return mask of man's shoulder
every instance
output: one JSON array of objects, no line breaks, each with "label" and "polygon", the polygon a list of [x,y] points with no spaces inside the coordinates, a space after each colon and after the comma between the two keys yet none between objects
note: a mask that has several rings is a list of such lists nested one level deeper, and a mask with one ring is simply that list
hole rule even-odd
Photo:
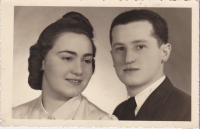
[{"label": "man's shoulder", "polygon": [[[191,96],[190,96],[182,91],[174,87],[173,88],[170,93],[166,100],[165,105],[163,108],[163,110],[165,113],[166,114],[171,114],[172,119],[173,117],[175,120],[186,121],[190,121],[191,119]],[[171,116],[169,115],[167,115],[169,116]]]},{"label": "man's shoulder", "polygon": [[165,84],[161,84],[160,88],[160,90],[158,86],[158,91],[155,93],[159,94],[161,93],[164,95],[157,95],[160,96],[161,99],[165,99],[166,101],[164,102],[169,103],[176,103],[180,105],[181,106],[186,104],[190,104],[191,102],[191,96],[187,94],[179,89],[175,87],[174,86],[168,78],[167,78],[164,83]]},{"label": "man's shoulder", "polygon": [[173,89],[171,93],[173,95],[174,95],[178,98],[184,100],[191,101],[191,96],[182,91],[175,87],[173,87]]},{"label": "man's shoulder", "polygon": [[[182,120],[186,121],[191,120],[191,96],[190,96],[184,92],[177,88],[173,86],[173,85],[168,79],[168,83],[162,84],[164,85],[160,87],[160,90],[158,86],[158,90],[154,93],[153,93],[151,98],[149,100],[148,98],[148,103],[151,103],[156,104],[158,101],[160,104],[160,112],[161,110],[159,117],[160,120],[179,120],[183,121]],[[156,97],[158,99],[155,101]]]},{"label": "man's shoulder", "polygon": [[174,103],[176,105],[178,106],[176,107],[183,107],[184,109],[191,110],[191,96],[182,91],[175,87],[174,86],[170,93],[167,100],[169,101],[167,102]]},{"label": "man's shoulder", "polygon": [[155,99],[155,97],[159,96],[160,99],[163,99],[167,101],[165,102],[174,102],[174,101],[178,102],[182,104],[189,103],[191,102],[191,97],[187,94],[179,89],[175,87],[174,86],[168,78],[166,78],[163,82],[150,96],[153,96],[152,99]]}]

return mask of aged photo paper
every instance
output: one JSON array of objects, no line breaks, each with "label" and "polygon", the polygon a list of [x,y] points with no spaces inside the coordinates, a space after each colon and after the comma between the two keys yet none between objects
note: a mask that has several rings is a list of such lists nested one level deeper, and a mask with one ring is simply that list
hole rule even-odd
[{"label": "aged photo paper", "polygon": [[[67,127],[71,126],[86,127],[142,127],[146,128],[151,127],[160,128],[164,127],[187,128],[198,128],[199,115],[198,95],[199,87],[199,40],[198,35],[199,29],[198,25],[199,14],[197,1],[128,1],[123,0],[119,1],[109,0],[96,0],[95,2],[91,0],[76,0],[72,1],[58,0],[48,0],[48,2],[44,0],[37,1],[31,0],[2,0],[1,5],[1,59],[2,63],[1,82],[1,104],[2,126],[11,126],[16,127],[23,126],[34,127],[32,126],[42,127],[46,126],[53,127]],[[191,120],[187,121],[159,120],[138,120],[132,121],[120,120],[116,120],[116,117],[112,115],[117,106],[128,98],[126,87],[119,79],[115,71],[112,57],[110,52],[112,48],[110,43],[109,34],[111,24],[115,17],[122,13],[135,9],[143,9],[152,11],[158,14],[166,20],[168,27],[168,41],[172,47],[170,56],[168,60],[165,64],[164,71],[165,74],[176,88],[190,96],[191,96],[191,105],[187,105],[191,108]],[[39,37],[44,29],[49,25],[62,18],[65,14],[71,12],[77,12],[82,14],[89,20],[93,29],[94,36],[93,41],[96,47],[95,66],[94,73],[91,74],[91,80],[88,76],[88,84],[81,94],[84,96],[83,98],[95,105],[95,110],[107,113],[105,121],[92,118],[82,119],[83,113],[71,119],[59,119],[46,117],[42,119],[26,116],[28,112],[24,113],[26,117],[22,117],[14,118],[13,113],[13,108],[41,97],[41,90],[35,89],[30,87],[29,78],[29,66],[28,61],[30,54],[30,47],[37,43]],[[80,107],[72,106],[78,100],[71,103],[71,107],[67,106],[69,108],[66,112],[71,112]],[[56,80],[55,71],[48,70],[51,80]],[[79,84],[79,80],[69,80],[75,85]],[[60,114],[65,113],[65,110],[59,110]],[[20,112],[27,109],[21,107]],[[85,50],[82,46],[80,50]],[[34,106],[30,104],[31,109]],[[84,42],[83,39],[78,41]],[[58,68],[63,70],[63,67]],[[86,73],[89,71],[86,68]]]}]

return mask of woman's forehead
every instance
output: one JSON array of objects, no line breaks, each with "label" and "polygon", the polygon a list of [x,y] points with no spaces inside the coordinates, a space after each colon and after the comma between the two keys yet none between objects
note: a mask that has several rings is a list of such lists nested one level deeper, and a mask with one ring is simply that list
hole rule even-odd
[{"label": "woman's forehead", "polygon": [[88,53],[92,53],[93,49],[92,51],[92,45],[91,41],[87,36],[83,34],[80,34],[69,32],[61,34],[56,40],[55,39],[54,45],[52,49],[54,51],[58,51],[56,52],[63,51],[69,51],[77,53],[77,55],[82,55]]}]

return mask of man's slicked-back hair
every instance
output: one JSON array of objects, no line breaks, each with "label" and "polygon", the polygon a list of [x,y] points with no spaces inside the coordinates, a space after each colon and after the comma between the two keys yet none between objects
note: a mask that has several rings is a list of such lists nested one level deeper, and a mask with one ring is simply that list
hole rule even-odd
[{"label": "man's slicked-back hair", "polygon": [[[42,86],[43,70],[41,70],[42,66],[42,62],[45,58],[45,57],[49,50],[53,48],[55,41],[61,34],[70,32],[79,34],[83,34],[87,36],[90,39],[93,51],[93,57],[95,57],[96,52],[96,48],[93,41],[93,36],[94,38],[93,32],[93,28],[91,24],[88,19],[81,14],[77,12],[70,12],[68,13],[67,13],[61,18],[55,22],[51,24],[44,29],[40,35],[38,41],[37,39],[37,43],[30,47],[30,55],[28,61],[28,65],[29,75],[28,82],[31,88],[38,90],[42,90]],[[93,68],[93,73],[95,69],[95,61],[93,58],[92,64]]]},{"label": "man's slicked-back hair", "polygon": [[168,30],[167,23],[161,16],[154,12],[148,10],[140,9],[137,9],[133,10],[122,13],[116,17],[113,21],[111,25],[110,32],[110,42],[112,46],[112,31],[115,26],[120,25],[124,25],[133,22],[143,21],[147,21],[151,23],[153,28],[153,36],[158,40],[158,44],[160,45],[164,43],[165,45],[168,41]]}]

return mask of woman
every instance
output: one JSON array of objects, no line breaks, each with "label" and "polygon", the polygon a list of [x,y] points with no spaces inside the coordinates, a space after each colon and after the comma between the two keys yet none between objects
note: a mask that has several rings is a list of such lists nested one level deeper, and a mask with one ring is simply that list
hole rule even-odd
[{"label": "woman", "polygon": [[87,18],[80,14],[75,12],[71,12],[66,14],[60,19],[54,23],[53,23],[44,29],[35,45],[31,46],[30,50],[29,65],[29,85],[34,89],[43,91],[40,97],[36,99],[21,105],[13,108],[13,118],[20,119],[47,119],[84,120],[103,120],[103,119],[107,120],[118,119],[114,116],[109,115],[100,109],[90,102],[83,96],[81,94],[86,87],[94,71],[95,67],[95,63],[94,56],[95,58],[96,49],[92,39],[93,39],[93,28]]}]

